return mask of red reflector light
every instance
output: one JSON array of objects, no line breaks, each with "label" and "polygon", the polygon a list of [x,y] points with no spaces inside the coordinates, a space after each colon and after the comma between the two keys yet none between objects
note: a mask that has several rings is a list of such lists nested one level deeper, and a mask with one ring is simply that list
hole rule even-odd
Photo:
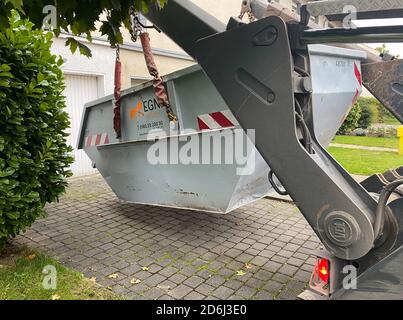
[{"label": "red reflector light", "polygon": [[317,258],[313,274],[311,278],[310,284],[310,288],[315,291],[321,294],[329,296],[330,294],[330,264],[329,260],[322,258]]},{"label": "red reflector light", "polygon": [[329,281],[329,273],[330,275],[329,268],[329,261],[326,259],[318,259],[317,264],[317,272],[319,277],[321,281],[325,282],[327,284]]}]

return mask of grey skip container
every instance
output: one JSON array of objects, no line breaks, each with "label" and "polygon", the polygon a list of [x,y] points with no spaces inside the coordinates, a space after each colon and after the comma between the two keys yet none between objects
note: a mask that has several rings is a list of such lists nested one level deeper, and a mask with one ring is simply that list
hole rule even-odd
[{"label": "grey skip container", "polygon": [[[84,150],[118,198],[128,202],[203,211],[224,214],[268,195],[273,192],[268,180],[269,167],[253,145],[253,136],[249,137],[243,132],[218,92],[199,66],[195,65],[164,77],[171,104],[179,120],[179,130],[172,127],[163,108],[160,108],[155,100],[152,83],[148,82],[126,90],[122,94],[121,110],[122,118],[122,138],[117,140],[113,128],[113,111],[114,97],[111,95],[86,104],[81,124],[78,144],[78,148]],[[367,57],[364,52],[321,45],[311,45],[310,50],[310,57],[313,94],[313,114],[317,138],[325,146],[329,145],[351,108],[355,100],[362,91],[359,75],[361,68],[361,61]],[[211,115],[225,116],[234,126],[220,127]],[[210,129],[201,131],[200,123],[207,124]]]}]

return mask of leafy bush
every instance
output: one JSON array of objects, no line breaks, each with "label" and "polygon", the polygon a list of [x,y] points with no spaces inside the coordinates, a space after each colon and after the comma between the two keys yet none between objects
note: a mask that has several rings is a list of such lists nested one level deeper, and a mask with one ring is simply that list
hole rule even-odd
[{"label": "leafy bush", "polygon": [[[365,109],[369,109],[371,113],[371,123],[394,124],[398,125],[399,121],[376,99],[372,97],[361,97],[358,102],[362,108],[364,113],[367,112]],[[363,114],[363,118],[368,116]],[[364,124],[368,123],[365,120],[363,123]],[[360,123],[360,127],[364,128]]]},{"label": "leafy bush", "polygon": [[341,127],[338,132],[338,134],[343,135],[349,134],[357,128],[359,127],[359,123],[361,116],[362,112],[361,107],[358,103],[354,105],[346,119]]},{"label": "leafy bush", "polygon": [[378,104],[376,99],[372,98],[367,98],[363,97],[358,100],[357,104],[359,104],[361,109],[361,114],[360,118],[358,122],[358,127],[363,129],[367,129],[373,122],[375,118],[374,107]]},{"label": "leafy bush", "polygon": [[67,184],[66,178],[72,175],[68,168],[73,161],[69,154],[73,149],[66,144],[66,130],[69,126],[68,114],[64,111],[65,105],[63,94],[64,87],[62,74],[60,66],[63,60],[51,54],[50,49],[52,41],[52,34],[37,30],[33,30],[33,24],[25,20],[21,20],[17,12],[12,13],[9,28],[0,33],[0,248],[4,245],[7,239],[15,236],[29,226],[39,217],[44,216],[44,207],[46,203],[58,200],[59,195],[64,192]]},{"label": "leafy bush", "polygon": [[378,122],[377,119],[378,119],[379,107],[381,107],[386,110],[375,98],[366,97],[362,97],[358,99],[356,104],[352,109],[341,128],[339,130],[338,134],[348,134],[358,128],[367,129],[374,123]]}]

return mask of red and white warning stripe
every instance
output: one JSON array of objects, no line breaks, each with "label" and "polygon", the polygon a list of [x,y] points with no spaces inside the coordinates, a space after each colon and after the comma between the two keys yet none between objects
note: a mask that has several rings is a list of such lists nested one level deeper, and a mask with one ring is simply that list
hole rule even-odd
[{"label": "red and white warning stripe", "polygon": [[225,110],[225,111],[210,113],[211,114],[199,115],[197,118],[198,122],[199,130],[210,130],[226,128],[233,127],[237,126],[239,124],[236,119],[233,115],[230,110]]},{"label": "red and white warning stripe", "polygon": [[361,71],[360,70],[356,63],[354,63],[354,70],[355,76],[359,84],[359,88],[355,90],[357,91],[356,92],[353,98],[353,104],[354,106],[357,102],[360,95],[362,91],[362,84],[363,84]]},{"label": "red and white warning stripe", "polygon": [[85,146],[87,147],[91,147],[109,144],[109,137],[107,133],[103,133],[101,134],[97,134],[85,137]]},{"label": "red and white warning stripe", "polygon": [[363,82],[362,79],[361,71],[360,70],[356,63],[354,63],[354,69],[355,75],[357,79],[358,83],[359,82],[361,88]]}]

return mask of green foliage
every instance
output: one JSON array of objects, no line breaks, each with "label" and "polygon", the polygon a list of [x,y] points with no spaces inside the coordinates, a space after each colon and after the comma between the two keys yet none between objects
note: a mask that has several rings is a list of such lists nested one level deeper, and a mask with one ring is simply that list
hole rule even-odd
[{"label": "green foliage", "polygon": [[379,103],[377,105],[377,112],[378,114],[377,123],[392,124],[396,124],[396,125],[400,124],[399,122],[389,110]]},{"label": "green foliage", "polygon": [[375,114],[374,113],[374,107],[379,103],[376,99],[372,98],[361,97],[357,102],[361,109],[361,114],[360,118],[358,122],[358,127],[364,129],[366,129],[373,123]]},{"label": "green foliage", "polygon": [[[386,55],[392,54],[391,53],[389,49],[386,44],[382,44],[380,47],[376,47],[375,50],[379,52],[381,57],[384,57]],[[397,59],[401,58],[400,57],[400,55],[392,55]]]},{"label": "green foliage", "polygon": [[[380,103],[377,99],[370,97],[361,97],[358,101],[362,109],[363,113],[368,113],[361,116],[369,118],[369,112],[371,115],[370,124],[375,123],[395,124],[398,125],[399,121],[387,110],[385,106]],[[366,124],[367,119],[364,120],[360,120],[360,127],[365,129],[366,127],[361,124]]]},{"label": "green foliage", "polygon": [[[112,46],[123,43],[123,38],[121,28],[123,26],[130,30],[130,17],[129,12],[132,7],[139,11],[146,12],[149,4],[157,4],[162,8],[167,2],[167,0],[75,0],[62,1],[51,0],[0,0],[0,31],[4,30],[8,25],[8,19],[12,8],[17,9],[22,17],[27,18],[34,23],[36,28],[42,28],[43,21],[47,14],[43,12],[45,6],[51,5],[55,6],[57,14],[57,26],[53,31],[57,37],[63,31],[72,33],[76,36],[86,35],[87,39],[91,41],[91,33],[98,30],[107,37]],[[79,48],[80,53],[90,57],[91,51],[82,43],[78,44],[77,41],[72,38],[65,43],[74,51]]]},{"label": "green foliage", "polygon": [[358,103],[353,106],[353,107],[350,112],[343,124],[339,130],[338,134],[344,135],[350,133],[357,128],[358,128],[362,112],[361,107]]},{"label": "green foliage", "polygon": [[344,135],[350,133],[358,128],[366,129],[370,128],[369,134],[376,136],[396,136],[396,129],[390,128],[373,128],[372,124],[400,125],[400,123],[391,112],[375,98],[371,97],[360,97],[338,133],[339,134]]},{"label": "green foliage", "polygon": [[390,53],[389,49],[388,49],[386,44],[382,44],[381,47],[378,47],[374,49],[379,52],[379,53],[385,55],[383,54],[387,54]]},{"label": "green foliage", "polygon": [[[398,120],[376,99],[371,97],[361,97],[351,111],[343,125],[340,129],[338,134],[344,135],[350,133],[358,128],[367,129],[373,124],[377,123],[394,124],[399,124]],[[390,133],[386,132],[380,132],[378,136],[390,136]],[[378,135],[378,132],[373,134]]]},{"label": "green foliage", "polygon": [[72,174],[68,169],[73,160],[69,154],[72,150],[66,143],[66,130],[69,126],[68,114],[64,111],[65,105],[63,93],[64,87],[62,74],[60,67],[62,60],[50,53],[52,34],[43,32],[39,30],[32,30],[33,24],[25,20],[21,20],[17,13],[13,12],[8,29],[0,34],[0,247],[4,244],[7,238],[15,236],[33,223],[36,219],[44,214],[44,207],[46,203],[56,201],[67,185],[66,178]]},{"label": "green foliage", "polygon": [[366,129],[371,125],[372,116],[372,112],[370,108],[369,107],[364,105],[365,106],[361,106],[361,116],[358,123],[359,128]]}]

